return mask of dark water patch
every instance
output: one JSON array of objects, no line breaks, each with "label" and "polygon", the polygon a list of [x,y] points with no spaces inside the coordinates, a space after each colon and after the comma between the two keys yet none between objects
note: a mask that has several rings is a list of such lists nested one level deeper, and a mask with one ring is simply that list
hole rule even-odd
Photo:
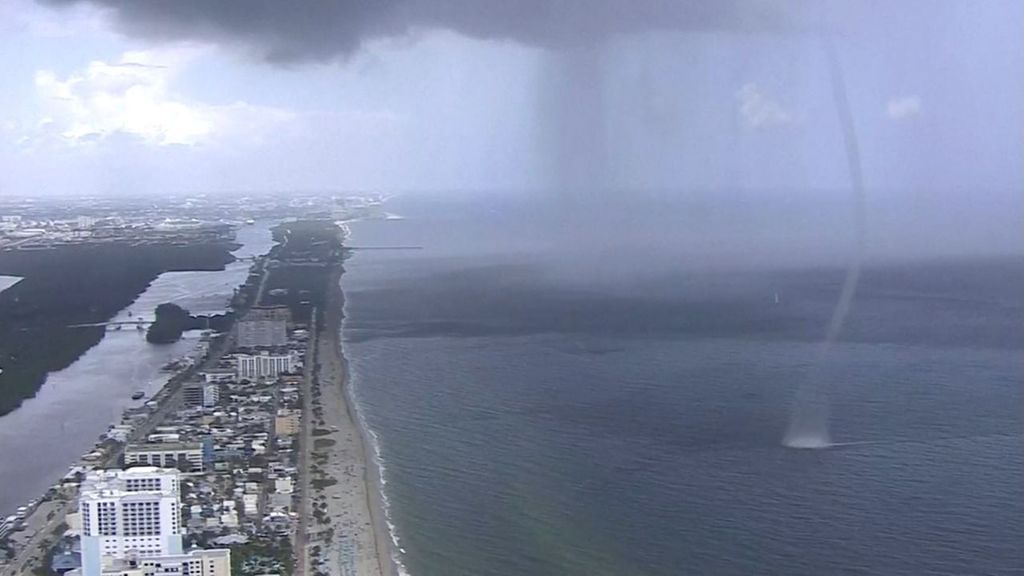
[{"label": "dark water patch", "polygon": [[[348,338],[356,342],[381,337],[468,337],[556,333],[602,335],[630,338],[701,337],[740,337],[756,339],[784,339],[809,342],[821,340],[841,285],[841,270],[827,269],[727,274],[716,277],[679,275],[656,278],[647,284],[603,291],[573,288],[552,280],[539,268],[519,267],[510,276],[492,265],[415,277],[415,281],[396,281],[371,291],[349,290],[348,295],[354,302]],[[1014,261],[993,261],[869,268],[841,338],[846,341],[958,347],[1019,348],[1024,346],[1024,264]]]}]

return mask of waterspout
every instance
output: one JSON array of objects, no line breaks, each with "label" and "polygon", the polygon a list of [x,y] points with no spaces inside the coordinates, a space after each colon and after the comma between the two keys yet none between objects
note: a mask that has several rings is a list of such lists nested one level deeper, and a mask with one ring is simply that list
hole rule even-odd
[{"label": "waterspout", "polygon": [[852,200],[852,209],[854,213],[854,250],[847,268],[841,292],[828,325],[824,342],[816,366],[800,386],[787,432],[783,439],[783,445],[792,448],[825,448],[830,446],[829,423],[829,385],[821,368],[840,333],[851,308],[859,281],[863,259],[866,223],[865,212],[865,196],[859,142],[848,97],[843,69],[832,37],[826,33],[822,38],[835,105],[842,133],[851,184]]}]

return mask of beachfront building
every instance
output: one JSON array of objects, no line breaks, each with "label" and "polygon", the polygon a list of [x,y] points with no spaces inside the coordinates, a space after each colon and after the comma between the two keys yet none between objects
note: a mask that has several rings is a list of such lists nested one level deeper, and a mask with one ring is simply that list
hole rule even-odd
[{"label": "beachfront building", "polygon": [[231,576],[231,558],[229,549],[195,549],[184,554],[151,558],[140,558],[139,563],[142,567],[144,576]]},{"label": "beachfront building", "polygon": [[122,559],[133,553],[142,558],[183,554],[179,516],[180,504],[178,471],[148,467],[140,467],[123,470],[97,470],[88,474],[80,489],[79,503],[82,525],[82,576],[101,576],[105,558]]},{"label": "beachfront building", "polygon": [[286,477],[276,478],[274,482],[275,493],[279,494],[290,495],[294,493],[294,482],[291,477],[285,476]]},{"label": "beachfront building", "polygon": [[281,374],[294,371],[299,364],[299,357],[297,353],[291,351],[286,353],[277,353],[273,354],[265,351],[258,354],[236,354],[237,366],[237,375],[240,380],[275,379]]},{"label": "beachfront building", "polygon": [[290,319],[290,310],[282,305],[277,307],[253,307],[238,323],[237,345],[242,348],[279,347],[286,345],[287,341],[287,326]]},{"label": "beachfront building", "polygon": [[154,557],[142,557],[132,553],[124,558],[106,558],[100,576],[231,576],[230,549],[196,549],[183,554]]},{"label": "beachfront building", "polygon": [[123,470],[97,470],[88,474],[80,489],[79,510],[82,522],[81,543],[81,576],[231,576],[230,550],[220,549],[183,551],[179,512],[181,507],[178,471],[153,467],[140,467]]},{"label": "beachfront building", "polygon": [[164,468],[171,468],[188,472],[199,472],[204,470],[204,456],[203,445],[197,441],[193,443],[158,443],[130,444],[126,446],[124,453],[126,466],[137,465],[146,465]]},{"label": "beachfront building", "polygon": [[289,436],[298,434],[301,428],[301,411],[296,409],[282,408],[277,411],[274,422],[274,431],[276,435],[285,436]]}]

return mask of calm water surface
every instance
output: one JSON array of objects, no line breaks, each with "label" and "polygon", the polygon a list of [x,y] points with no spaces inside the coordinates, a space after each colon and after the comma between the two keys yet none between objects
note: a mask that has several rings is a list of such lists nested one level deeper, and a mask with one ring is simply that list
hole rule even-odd
[{"label": "calm water surface", "polygon": [[[360,245],[423,245],[422,252],[360,252],[347,264],[345,338],[361,410],[377,435],[385,467],[386,491],[406,570],[414,576],[769,574],[1024,574],[1024,403],[1022,397],[1024,329],[1024,264],[1017,258],[922,261],[869,267],[842,342],[823,355],[819,342],[842,280],[841,268],[825,265],[733,271],[712,268],[682,252],[643,262],[621,260],[623,275],[601,255],[628,256],[629,247],[595,244],[592,253],[553,254],[542,233],[511,213],[470,207],[459,213],[412,204],[393,208],[408,220],[356,223],[353,238]],[[797,386],[809,379],[828,390],[833,449],[799,451],[780,447]],[[649,229],[663,229],[667,223],[647,213]],[[654,249],[665,245],[639,238],[637,247]]]},{"label": "calm water surface", "polygon": [[[125,407],[140,405],[145,400],[133,401],[129,397],[137,390],[145,391],[147,397],[158,391],[169,377],[159,369],[170,361],[190,353],[198,344],[198,333],[189,333],[176,344],[157,346],[147,343],[144,335],[131,327],[118,331],[108,331],[103,340],[66,369],[50,374],[36,396],[27,400],[16,410],[0,418],[0,514],[7,515],[30,499],[40,495],[67,471],[67,467],[89,450],[109,425],[117,421]],[[130,305],[116,315],[115,320],[128,320],[142,316],[151,316],[156,305],[172,301],[197,314],[223,313],[235,288],[245,281],[250,263],[237,262],[227,266],[224,271],[174,272],[162,274]],[[244,245],[233,254],[241,258],[266,253],[272,244],[268,223],[239,229],[238,243]]]}]

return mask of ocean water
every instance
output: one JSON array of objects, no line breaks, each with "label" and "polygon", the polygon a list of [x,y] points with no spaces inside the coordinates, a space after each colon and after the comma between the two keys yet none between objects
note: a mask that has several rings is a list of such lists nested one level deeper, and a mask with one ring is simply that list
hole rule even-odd
[{"label": "ocean water", "polygon": [[[1024,260],[1008,257],[919,258],[869,265],[841,342],[823,351],[820,341],[842,280],[843,268],[818,246],[807,263],[763,257],[791,240],[790,252],[818,238],[813,228],[795,229],[792,238],[763,226],[750,231],[750,246],[693,230],[671,232],[678,219],[663,209],[567,217],[555,207],[508,203],[399,201],[388,208],[407,219],[354,223],[352,243],[361,246],[422,245],[417,251],[360,251],[348,262],[342,282],[346,298],[345,344],[361,412],[376,435],[384,468],[389,512],[406,571],[414,576],[769,574],[1024,574],[1024,365]],[[832,449],[794,450],[781,446],[797,389],[806,383],[826,392]]]},{"label": "ocean water", "polygon": [[[139,406],[166,383],[170,375],[160,369],[169,362],[193,352],[199,343],[199,332],[186,333],[180,342],[168,345],[148,344],[145,333],[127,326],[121,331],[108,331],[102,341],[65,369],[51,373],[33,398],[26,400],[17,410],[0,417],[0,516],[11,514],[17,507],[42,494],[91,448],[110,425],[118,422],[125,408]],[[160,303],[174,302],[196,314],[223,313],[232,296],[233,290],[245,281],[250,263],[238,261],[219,271],[168,272],[161,275],[132,303],[114,317],[118,322],[151,316]],[[266,253],[273,244],[268,223],[239,229],[237,240],[242,246],[232,254],[240,258]],[[146,392],[146,398],[134,402],[130,397],[137,389]]]}]

